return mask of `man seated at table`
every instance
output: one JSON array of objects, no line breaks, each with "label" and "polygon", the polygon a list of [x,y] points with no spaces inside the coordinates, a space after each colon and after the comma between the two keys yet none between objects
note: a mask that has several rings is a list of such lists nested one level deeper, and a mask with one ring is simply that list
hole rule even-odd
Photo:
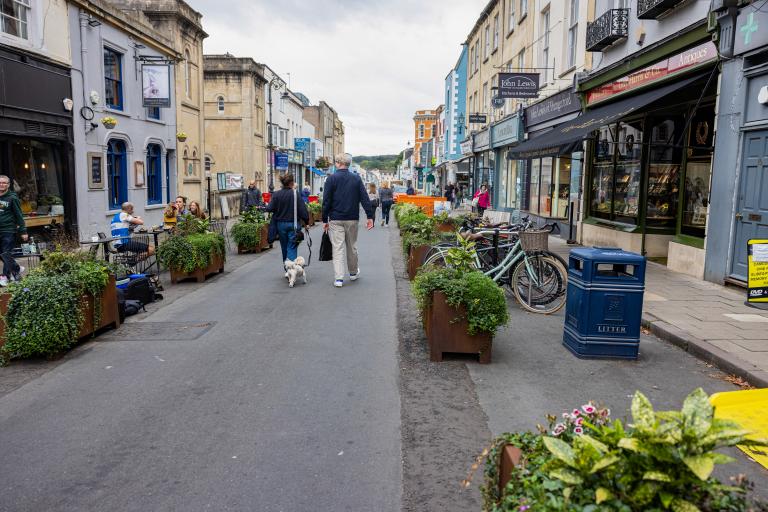
[{"label": "man seated at table", "polygon": [[114,240],[113,244],[118,253],[128,252],[132,252],[139,255],[140,259],[145,259],[151,256],[155,253],[154,247],[146,243],[131,239],[130,233],[132,225],[143,225],[144,221],[138,216],[133,216],[134,206],[131,202],[126,202],[122,204],[121,212],[114,215],[111,225],[111,233]]}]

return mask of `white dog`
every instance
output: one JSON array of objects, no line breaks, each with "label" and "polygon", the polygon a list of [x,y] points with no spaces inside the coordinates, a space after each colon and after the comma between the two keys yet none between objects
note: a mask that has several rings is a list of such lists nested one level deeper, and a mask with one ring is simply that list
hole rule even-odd
[{"label": "white dog", "polygon": [[307,284],[307,275],[304,268],[305,264],[304,257],[298,256],[295,261],[287,260],[284,263],[286,270],[285,278],[288,278],[289,283],[289,287],[294,287],[297,278],[302,276],[304,284]]}]

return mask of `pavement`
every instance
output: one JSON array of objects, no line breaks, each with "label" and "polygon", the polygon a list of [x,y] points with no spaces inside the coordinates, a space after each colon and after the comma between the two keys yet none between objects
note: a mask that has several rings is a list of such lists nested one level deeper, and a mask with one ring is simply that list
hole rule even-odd
[{"label": "pavement", "polygon": [[[756,387],[768,387],[768,311],[746,306],[746,291],[701,280],[670,270],[658,263],[648,262],[646,270],[646,287],[642,320],[644,326],[658,337],[676,345],[705,361],[714,364],[723,371],[741,378]],[[550,249],[566,257],[572,246],[567,245],[561,238],[550,236]]]}]

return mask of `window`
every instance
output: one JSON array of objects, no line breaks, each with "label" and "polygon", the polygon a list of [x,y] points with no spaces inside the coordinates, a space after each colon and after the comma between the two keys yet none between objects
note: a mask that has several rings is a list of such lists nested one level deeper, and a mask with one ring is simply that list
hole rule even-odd
[{"label": "window", "polygon": [[479,47],[480,41],[478,38],[475,43],[475,55],[474,66],[474,70],[476,73],[479,69]]},{"label": "window", "polygon": [[224,97],[222,96],[218,96],[217,99],[217,107],[218,113],[222,113],[224,112],[225,104]]},{"label": "window", "polygon": [[[66,204],[64,192],[64,170],[62,155],[62,146],[59,144],[14,137],[8,138],[0,137],[0,159],[7,167],[13,188],[18,194],[21,211],[29,223],[37,215],[43,214],[58,217],[64,214],[63,208]],[[58,219],[61,223],[64,219]]]},{"label": "window", "polygon": [[162,148],[157,144],[151,144],[147,146],[146,168],[147,178],[147,205],[162,204]]},{"label": "window", "polygon": [[190,58],[190,54],[188,50],[185,50],[184,74],[185,82],[185,93],[187,98],[191,98],[191,81]]},{"label": "window", "polygon": [[489,112],[489,103],[488,84],[487,82],[483,84],[482,91],[482,107],[484,112]]},{"label": "window", "polygon": [[280,129],[279,134],[280,140],[279,138],[279,143],[280,147],[287,148],[288,130],[284,129]]},{"label": "window", "polygon": [[474,47],[470,47],[469,66],[469,72],[470,76],[474,74]]},{"label": "window", "polygon": [[568,36],[567,57],[566,61],[568,70],[569,69],[576,66],[576,47],[578,43],[578,8],[579,0],[570,0],[570,7]]},{"label": "window", "polygon": [[541,45],[541,58],[540,65],[543,69],[543,75],[542,86],[547,86],[549,71],[549,62],[550,26],[550,11],[548,7],[546,10],[542,12],[541,25],[542,34]]},{"label": "window", "polygon": [[425,134],[425,128],[423,124],[420,124],[419,127],[419,138],[422,139],[424,138]]},{"label": "window", "polygon": [[488,58],[490,51],[491,40],[490,39],[490,25],[486,25],[484,33],[485,40],[484,51],[484,59]]},{"label": "window", "polygon": [[127,160],[126,147],[124,141],[113,139],[108,142],[107,155],[107,165],[109,201],[109,210],[119,210],[123,203],[127,201]]},{"label": "window", "polygon": [[520,0],[520,14],[519,21],[521,21],[527,16],[528,2],[527,0]]},{"label": "window", "polygon": [[517,65],[518,71],[521,71],[525,69],[525,48],[522,48],[518,54],[517,59]]},{"label": "window", "polygon": [[204,167],[206,172],[210,172],[212,169],[212,161],[211,157],[207,156],[206,156],[204,160]]},{"label": "window", "polygon": [[147,118],[149,119],[160,120],[161,118],[161,112],[160,107],[147,107],[146,112],[147,110]]},{"label": "window", "polygon": [[105,95],[105,102],[108,107],[118,110],[123,110],[122,66],[122,54],[105,47],[104,52]]},{"label": "window", "polygon": [[24,39],[29,39],[28,28],[28,21],[30,6],[30,0],[3,0],[0,4],[0,30],[6,34]]},{"label": "window", "polygon": [[515,20],[515,5],[517,0],[509,0],[508,15],[508,32],[512,32],[514,30]]},{"label": "window", "polygon": [[494,18],[494,24],[493,45],[493,49],[495,50],[498,48],[499,44],[499,15],[497,14]]}]

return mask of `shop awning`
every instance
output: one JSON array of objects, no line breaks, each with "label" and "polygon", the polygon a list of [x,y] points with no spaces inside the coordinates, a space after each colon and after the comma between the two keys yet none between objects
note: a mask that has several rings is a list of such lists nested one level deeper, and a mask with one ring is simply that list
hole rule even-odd
[{"label": "shop awning", "polygon": [[310,167],[310,170],[315,174],[322,177],[326,175],[323,171],[318,169],[314,167]]},{"label": "shop awning", "polygon": [[578,150],[584,138],[603,125],[609,124],[629,115],[636,111],[681,89],[700,79],[706,75],[698,75],[691,78],[679,81],[612,103],[591,110],[570,121],[558,125],[552,130],[540,136],[526,141],[508,150],[507,155],[508,159],[523,159],[563,155]]}]

